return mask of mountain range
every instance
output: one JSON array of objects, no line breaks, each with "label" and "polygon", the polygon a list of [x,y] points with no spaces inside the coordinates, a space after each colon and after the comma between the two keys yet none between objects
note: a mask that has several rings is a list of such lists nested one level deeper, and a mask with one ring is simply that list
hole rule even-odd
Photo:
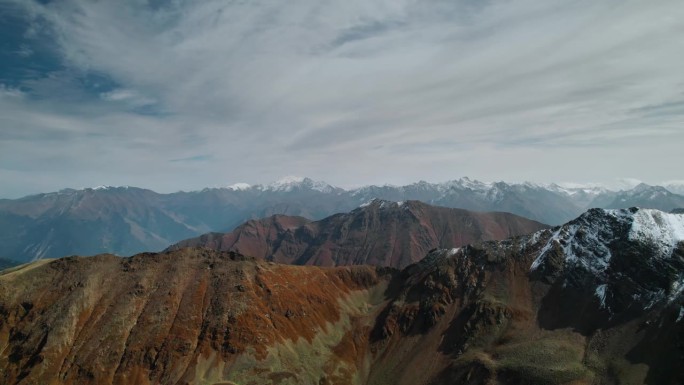
[{"label": "mountain range", "polygon": [[514,236],[528,234],[549,226],[510,213],[494,212],[474,212],[458,209],[433,206],[417,201],[393,202],[376,199],[348,213],[336,214],[318,221],[312,221],[302,217],[275,215],[267,218],[249,221],[228,233],[210,233],[183,241],[171,246],[168,250],[175,250],[187,247],[204,247],[224,251],[233,251],[265,260],[288,264],[329,266],[366,264],[402,268],[419,261],[432,249],[458,247],[484,240],[499,240]]},{"label": "mountain range", "polygon": [[432,205],[479,211],[495,211],[508,212],[551,225],[563,223],[575,217],[590,207],[621,208],[636,206],[666,210],[684,207],[684,197],[661,187],[642,184],[630,190],[616,192],[597,187],[568,188],[553,184],[541,185],[529,183],[509,184],[504,182],[486,183],[466,178],[442,183],[419,182],[405,186],[371,186],[346,190],[306,178],[289,178],[265,186],[240,184],[224,188],[212,188],[199,191],[164,194],[133,187],[102,187],[77,190],[70,189],[11,200],[0,200],[0,258],[21,262],[76,254],[87,255],[102,253],[129,255],[142,251],[161,250],[179,241],[209,232],[228,232],[246,221],[279,214],[319,220],[334,214],[348,212],[377,198],[394,201],[420,200]]},{"label": "mountain range", "polygon": [[394,384],[682,384],[684,375],[684,215],[645,209],[592,209],[564,225],[500,241],[479,242],[459,248],[433,250],[419,262],[402,269],[364,266],[324,267],[282,265],[227,252],[193,248],[121,258],[111,255],[43,260],[0,272],[0,382],[8,385],[42,383],[77,384],[366,384],[371,385]]}]

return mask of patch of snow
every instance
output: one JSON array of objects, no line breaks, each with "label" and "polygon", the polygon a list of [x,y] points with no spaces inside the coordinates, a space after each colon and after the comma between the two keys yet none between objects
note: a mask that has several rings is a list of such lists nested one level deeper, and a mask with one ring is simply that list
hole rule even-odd
[{"label": "patch of snow", "polygon": [[[631,240],[646,242],[655,246],[660,257],[669,257],[679,242],[684,241],[684,215],[667,213],[653,209],[640,209],[631,217],[633,218],[629,236]],[[625,212],[621,210],[621,213]]]},{"label": "patch of snow", "polygon": [[548,230],[541,230],[536,232],[535,232],[529,236],[529,237],[526,244],[528,246],[536,245],[534,244],[538,243],[542,235],[548,232]]},{"label": "patch of snow", "polygon": [[684,290],[684,274],[680,274],[678,278],[671,283],[670,290],[670,294],[668,298],[668,303],[670,303],[677,299],[681,294]]},{"label": "patch of snow", "polygon": [[644,306],[644,310],[646,310],[650,309],[663,299],[665,296],[665,292],[663,289],[659,289],[655,291],[646,291],[642,296],[647,298],[649,302]]},{"label": "patch of snow", "polygon": [[461,248],[452,248],[448,250],[447,255],[448,256],[450,257],[451,256],[455,255],[460,249]]},{"label": "patch of snow", "polygon": [[269,184],[266,188],[267,190],[280,191],[291,191],[295,187],[303,183],[307,179],[303,177],[293,176],[286,176],[278,180]]},{"label": "patch of snow", "polygon": [[230,190],[237,191],[243,191],[248,190],[252,187],[250,184],[244,183],[235,183],[235,184],[225,187]]},{"label": "patch of snow", "polygon": [[538,256],[532,264],[531,271],[536,270],[546,259],[550,251],[557,247],[560,247],[564,256],[566,263],[581,265],[588,270],[596,274],[601,274],[607,269],[610,260],[612,256],[610,250],[607,246],[613,234],[609,231],[604,234],[602,226],[592,226],[587,223],[575,223],[565,225],[558,228],[551,236],[540,252]]},{"label": "patch of snow", "polygon": [[572,197],[578,194],[588,195],[591,196],[596,196],[609,190],[600,184],[590,183],[584,184],[578,183],[562,182],[564,183],[559,183],[541,184],[540,187],[553,192],[558,193]]},{"label": "patch of snow", "polygon": [[129,187],[128,185],[122,186],[115,186],[105,185],[102,185],[98,186],[91,188],[90,189],[98,191],[103,190],[117,189],[119,188],[128,189]]},{"label": "patch of snow", "polygon": [[333,192],[335,188],[324,182],[320,181],[315,181],[309,178],[294,176],[287,176],[271,183],[265,187],[259,186],[262,191],[272,191],[289,192],[296,188],[306,188],[325,193],[329,193]]},{"label": "patch of snow", "polygon": [[468,189],[473,191],[481,195],[485,196],[491,190],[495,183],[488,182],[484,182],[477,180],[471,179],[467,177],[462,177],[462,178],[441,183],[435,184],[426,184],[440,193],[446,194],[453,190],[464,190]]},{"label": "patch of snow", "polygon": [[661,184],[663,186],[669,191],[674,193],[677,194],[684,195],[684,180],[669,180],[671,181],[666,181]]},{"label": "patch of snow", "polygon": [[607,285],[603,284],[596,287],[595,294],[597,296],[601,303],[601,308],[605,308],[606,306],[605,299],[606,301],[606,293]]},{"label": "patch of snow", "polygon": [[676,320],[677,323],[681,321],[684,317],[684,306],[680,306],[679,312],[678,316]]},{"label": "patch of snow", "polygon": [[332,186],[322,181],[312,181],[312,184],[311,189],[324,193],[330,193],[335,189]]}]

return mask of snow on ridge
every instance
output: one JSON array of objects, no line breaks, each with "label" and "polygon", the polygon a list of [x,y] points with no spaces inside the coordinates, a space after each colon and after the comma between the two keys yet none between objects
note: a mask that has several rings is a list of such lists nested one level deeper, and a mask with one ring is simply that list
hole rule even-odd
[{"label": "snow on ridge", "polygon": [[579,264],[596,274],[601,274],[606,270],[612,257],[610,250],[607,246],[613,235],[609,228],[607,233],[602,232],[601,226],[592,226],[588,223],[571,223],[558,228],[550,237],[531,266],[530,270],[534,271],[545,261],[548,253],[556,247],[561,247],[566,262],[574,264]]},{"label": "snow on ridge", "polygon": [[668,213],[653,209],[640,209],[631,217],[633,218],[629,236],[630,240],[646,241],[655,245],[658,249],[658,253],[661,257],[670,255],[679,242],[684,241],[684,215]]},{"label": "snow on ridge", "polygon": [[389,200],[377,198],[374,198],[370,200],[359,205],[358,208],[365,208],[377,203],[380,209],[385,209],[393,207],[402,207],[407,208],[405,201],[399,201],[397,202]]},{"label": "snow on ridge", "polygon": [[324,193],[331,193],[336,189],[327,183],[322,181],[315,181],[307,177],[291,176],[287,176],[265,186],[262,185],[254,186],[263,191],[272,191],[289,192],[296,188],[306,187],[307,188]]},{"label": "snow on ridge", "polygon": [[236,183],[226,187],[226,189],[232,190],[235,191],[243,191],[248,190],[252,187],[250,184],[241,182],[237,182],[239,183]]},{"label": "snow on ridge", "polygon": [[295,176],[286,176],[271,183],[266,187],[267,190],[280,191],[291,191],[294,187],[303,183],[307,178],[303,177]]},{"label": "snow on ridge", "polygon": [[[654,209],[592,209],[574,220],[553,230],[551,235],[532,264],[530,271],[538,269],[545,261],[549,252],[559,246],[562,250],[566,263],[577,264],[598,275],[602,275],[608,267],[612,256],[608,245],[621,235],[615,231],[615,223],[629,226],[628,239],[641,242],[647,242],[655,247],[655,257],[660,258],[666,258],[671,256],[672,252],[679,242],[684,241],[684,215],[667,213]],[[543,230],[534,234],[530,239],[539,239],[542,233],[550,230]]]},{"label": "snow on ridge", "polygon": [[580,183],[564,182],[559,183],[541,184],[537,186],[553,192],[564,194],[569,196],[573,196],[581,193],[595,196],[602,193],[609,191],[608,189],[601,185],[596,183],[588,183],[584,184]]},{"label": "snow on ridge", "polygon": [[600,300],[601,305],[601,309],[606,307],[606,293],[607,285],[603,284],[596,287],[595,293],[596,297]]},{"label": "snow on ridge", "polygon": [[84,188],[98,191],[103,190],[108,190],[121,188],[128,189],[129,187],[128,185],[120,186],[102,185],[100,185],[95,187],[89,188]]}]

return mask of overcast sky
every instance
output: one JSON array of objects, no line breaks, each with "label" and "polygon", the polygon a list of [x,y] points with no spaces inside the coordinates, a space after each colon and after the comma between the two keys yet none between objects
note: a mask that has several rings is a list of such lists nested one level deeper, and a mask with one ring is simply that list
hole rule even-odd
[{"label": "overcast sky", "polygon": [[0,198],[65,188],[104,185],[133,185],[165,192],[239,183],[265,183],[286,175],[302,175],[341,186],[447,180],[465,176],[486,180],[550,182],[612,182],[620,178],[635,178],[652,184],[684,178],[684,8],[682,0],[554,0],[334,1],[142,1],[61,1],[0,0]]}]

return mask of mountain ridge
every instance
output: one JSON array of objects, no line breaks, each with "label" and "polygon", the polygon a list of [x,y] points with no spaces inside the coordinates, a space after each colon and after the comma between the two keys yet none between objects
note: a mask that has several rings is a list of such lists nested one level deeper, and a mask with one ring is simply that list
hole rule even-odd
[{"label": "mountain ridge", "polygon": [[433,206],[417,201],[393,202],[376,199],[362,205],[348,213],[341,213],[316,221],[309,221],[304,218],[278,215],[258,220],[251,220],[228,233],[211,233],[179,242],[165,250],[175,250],[186,247],[206,247],[224,251],[233,251],[263,259],[288,264],[330,266],[367,264],[402,268],[418,261],[431,249],[459,247],[477,241],[501,239],[533,232],[548,226],[509,213],[485,212],[471,212],[466,210]]},{"label": "mountain ridge", "polygon": [[[199,249],[184,249],[163,253],[146,253],[127,258],[105,255],[41,261],[0,272],[0,343],[8,347],[0,353],[0,377],[5,384],[53,382],[61,384],[235,384],[417,384],[421,385],[473,384],[567,384],[618,383],[677,384],[683,380],[684,292],[675,290],[683,272],[684,246],[678,231],[684,216],[634,208],[621,210],[592,210],[564,225],[501,241],[480,242],[455,249],[433,250],[422,260],[403,269],[358,266],[329,268],[285,265],[257,260],[234,253]],[[605,270],[597,271],[580,261],[596,259],[600,266],[604,246],[612,253]],[[673,235],[667,249],[654,248],[649,233],[659,239],[662,233]],[[662,293],[655,301],[647,293]],[[574,260],[568,250],[581,257]]]},{"label": "mountain ridge", "polygon": [[480,211],[504,211],[552,225],[566,222],[591,207],[652,207],[668,211],[684,205],[684,196],[666,193],[653,186],[639,193],[605,191],[596,187],[564,187],[557,185],[544,186],[532,183],[510,184],[502,182],[486,183],[464,178],[439,184],[420,182],[404,186],[371,186],[348,191],[306,178],[289,178],[267,186],[246,186],[205,189],[200,191],[163,194],[128,186],[92,188],[81,190],[65,189],[60,192],[34,195],[14,200],[0,200],[0,256],[24,262],[36,259],[78,254],[112,253],[126,255],[149,250],[161,250],[178,241],[209,232],[224,232],[232,230],[246,221],[281,214],[319,220],[335,213],[347,212],[375,198],[393,201],[419,200],[432,205]]}]

